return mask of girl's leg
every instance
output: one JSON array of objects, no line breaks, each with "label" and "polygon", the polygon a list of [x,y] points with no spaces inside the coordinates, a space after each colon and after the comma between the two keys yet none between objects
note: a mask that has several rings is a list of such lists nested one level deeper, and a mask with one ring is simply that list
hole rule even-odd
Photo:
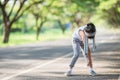
[{"label": "girl's leg", "polygon": [[91,68],[93,68],[91,56],[90,49],[88,47],[88,66]]},{"label": "girl's leg", "polygon": [[73,44],[73,48],[74,54],[71,61],[69,67],[70,65],[70,68],[66,74],[68,76],[70,76],[72,72],[72,70],[78,58],[80,53],[80,49],[79,46],[80,46],[79,42],[74,42]]},{"label": "girl's leg", "polygon": [[90,71],[90,75],[95,76],[96,74],[93,69],[92,61],[91,56],[90,49],[88,47],[88,66]]},{"label": "girl's leg", "polygon": [[72,58],[71,62],[69,66],[71,67],[69,68],[73,68],[79,56],[80,52],[80,46],[79,42],[75,42],[77,43],[73,43],[73,48],[74,54]]}]

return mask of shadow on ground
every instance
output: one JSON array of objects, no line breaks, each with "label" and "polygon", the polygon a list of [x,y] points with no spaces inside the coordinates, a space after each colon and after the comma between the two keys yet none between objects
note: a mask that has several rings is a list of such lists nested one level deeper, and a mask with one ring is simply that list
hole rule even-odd
[{"label": "shadow on ground", "polygon": [[39,46],[33,47],[26,47],[16,48],[2,49],[0,50],[1,54],[0,52],[1,57],[0,55],[0,60],[4,59],[21,60],[19,59],[25,60],[23,59],[27,60],[26,59],[34,60],[32,59],[37,60],[37,59],[40,60],[45,60],[50,59],[50,60],[61,56],[66,54],[67,53],[72,52],[72,48],[71,45],[68,45],[64,46],[54,46],[50,47],[52,46],[48,46],[38,47]]},{"label": "shadow on ground", "polygon": [[66,77],[68,76],[59,77],[47,76],[18,76],[17,79],[20,80],[118,80],[119,75],[111,74],[101,74],[96,76],[82,75],[76,75],[78,74],[71,76]]}]

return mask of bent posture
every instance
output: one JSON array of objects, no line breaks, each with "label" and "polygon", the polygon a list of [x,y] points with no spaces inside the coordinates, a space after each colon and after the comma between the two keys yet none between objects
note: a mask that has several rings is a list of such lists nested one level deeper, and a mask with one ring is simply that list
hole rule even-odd
[{"label": "bent posture", "polygon": [[88,39],[92,39],[93,41],[93,49],[95,49],[96,48],[95,43],[95,39],[96,29],[94,24],[93,23],[89,23],[86,25],[81,27],[74,31],[72,38],[73,38],[72,41],[72,43],[74,54],[71,61],[69,66],[70,68],[66,74],[68,76],[70,76],[72,74],[72,70],[81,52],[83,54],[86,60],[87,64],[87,67],[88,65],[90,72],[89,70],[90,74],[90,75],[94,76],[96,74],[94,70],[93,69],[91,56],[91,52],[89,47],[88,44]]}]

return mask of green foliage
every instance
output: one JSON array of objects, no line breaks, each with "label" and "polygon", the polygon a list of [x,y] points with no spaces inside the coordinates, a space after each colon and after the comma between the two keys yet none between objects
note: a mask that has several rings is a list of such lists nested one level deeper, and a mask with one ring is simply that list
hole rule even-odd
[{"label": "green foliage", "polygon": [[101,2],[98,8],[100,10],[98,12],[100,13],[102,18],[106,20],[108,23],[109,24],[113,25],[113,27],[119,27],[120,23],[119,24],[120,20],[120,0],[105,0],[101,1]]},{"label": "green foliage", "polygon": [[85,13],[92,13],[97,9],[95,8],[99,5],[99,1],[97,0],[70,0],[73,2],[78,5],[78,10]]},{"label": "green foliage", "polygon": [[116,4],[118,0],[101,0],[100,2],[99,9],[104,10],[102,9],[108,10]]},{"label": "green foliage", "polygon": [[[54,26],[57,26],[57,29],[64,29],[64,27],[63,25],[68,22],[69,22],[73,23],[75,16],[76,12],[79,12],[81,16],[81,23],[83,22],[87,23],[88,22],[94,18],[95,21],[95,18],[97,23],[100,18],[107,21],[109,24],[114,25],[117,27],[120,25],[120,0],[39,0],[42,2],[38,4],[36,4],[27,10],[25,12],[22,16],[17,22],[12,25],[12,29],[15,28],[19,28],[23,31],[27,31],[30,32],[30,30],[33,31],[35,31],[37,27],[35,27],[37,22],[39,27],[40,25],[40,23],[46,19],[48,23],[44,25],[43,24],[43,29],[47,28],[45,29],[48,30],[44,32],[47,34],[51,32],[52,33],[53,31],[53,35],[55,33],[58,33],[53,30],[49,30],[49,27],[53,27],[54,25],[52,24],[57,24]],[[20,0],[18,0],[17,3],[14,8],[10,17],[10,21],[12,19],[18,10],[19,5],[20,5],[18,1],[22,1]],[[40,1],[38,0],[27,0],[25,3],[24,7],[22,9],[19,14],[21,14],[24,9],[28,6],[36,1]],[[14,1],[12,1],[7,4],[6,9],[7,13],[9,13],[12,7],[12,5]],[[4,33],[1,31],[3,30],[2,25],[3,25],[2,16],[0,15],[0,34]],[[34,21],[38,18],[38,22]],[[31,14],[31,12],[34,15],[33,17]],[[57,22],[57,20],[60,23],[59,25]],[[41,36],[40,34],[40,39],[42,39]],[[0,14],[3,14],[1,12],[0,10]],[[100,17],[99,18],[97,17],[96,16],[96,15]],[[11,35],[11,41],[12,39],[13,35],[12,37]],[[43,35],[43,32],[40,33]],[[21,34],[19,35],[23,35],[25,34]],[[14,33],[11,34],[14,35]],[[59,27],[62,26],[61,28]],[[18,42],[19,44],[19,41]]]}]

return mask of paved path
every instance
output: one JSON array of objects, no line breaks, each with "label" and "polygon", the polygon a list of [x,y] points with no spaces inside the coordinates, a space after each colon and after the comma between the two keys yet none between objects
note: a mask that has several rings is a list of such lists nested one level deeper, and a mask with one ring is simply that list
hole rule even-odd
[{"label": "paved path", "polygon": [[120,80],[120,38],[119,34],[115,33],[111,34],[109,33],[105,33],[103,34],[97,34],[96,40],[97,42],[97,49],[95,53],[92,53],[92,56],[94,68],[98,75],[93,77],[88,75],[88,69],[86,66],[85,60],[84,59],[82,55],[80,55],[80,57],[76,64],[73,72],[73,76],[68,77],[64,76],[64,73],[68,70],[68,66],[70,62],[73,53],[72,50],[71,41],[70,39],[66,39],[55,41],[38,43],[26,45],[27,46],[24,45],[12,47],[0,48],[0,80]]}]

